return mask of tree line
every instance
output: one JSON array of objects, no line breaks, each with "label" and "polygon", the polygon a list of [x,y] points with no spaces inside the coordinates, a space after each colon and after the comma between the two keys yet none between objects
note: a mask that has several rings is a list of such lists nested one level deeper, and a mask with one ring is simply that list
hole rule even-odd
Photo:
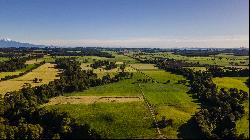
[{"label": "tree line", "polygon": [[96,56],[109,58],[113,58],[115,57],[111,54],[106,52],[99,51],[98,49],[90,48],[51,48],[47,53],[53,56]]},{"label": "tree line", "polygon": [[207,71],[211,72],[211,74],[215,77],[249,77],[249,69],[247,68],[243,68],[245,69],[241,68],[231,67],[226,67],[222,68],[217,66],[209,66],[207,69]]}]

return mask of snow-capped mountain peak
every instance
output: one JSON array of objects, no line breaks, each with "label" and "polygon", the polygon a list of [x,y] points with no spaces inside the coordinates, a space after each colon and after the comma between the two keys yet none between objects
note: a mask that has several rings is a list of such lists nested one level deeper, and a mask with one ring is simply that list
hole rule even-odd
[{"label": "snow-capped mountain peak", "polygon": [[11,39],[7,38],[0,38],[0,40],[5,41],[13,41]]}]

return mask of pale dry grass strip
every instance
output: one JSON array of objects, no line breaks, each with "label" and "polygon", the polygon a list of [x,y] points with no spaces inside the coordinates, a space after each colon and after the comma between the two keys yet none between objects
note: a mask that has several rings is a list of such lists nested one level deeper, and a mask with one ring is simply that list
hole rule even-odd
[{"label": "pale dry grass strip", "polygon": [[143,101],[142,98],[143,97],[135,96],[67,96],[60,96],[49,99],[51,100],[47,103],[43,105],[45,106],[50,105],[69,104],[86,104],[103,103],[117,103],[126,102]]}]

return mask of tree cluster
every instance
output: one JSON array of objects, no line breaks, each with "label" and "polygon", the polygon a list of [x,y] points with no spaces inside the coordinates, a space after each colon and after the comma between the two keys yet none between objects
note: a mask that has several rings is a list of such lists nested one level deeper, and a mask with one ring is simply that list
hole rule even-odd
[{"label": "tree cluster", "polygon": [[30,55],[27,57],[13,57],[6,61],[0,62],[0,72],[12,72],[26,67],[27,65],[24,63],[28,60],[35,59],[43,57],[43,55],[39,55],[33,56],[34,55]]},{"label": "tree cluster", "polygon": [[92,64],[90,66],[95,69],[99,68],[104,66],[104,69],[109,70],[116,68],[117,68],[117,64],[116,66],[115,62],[111,62],[107,60],[98,60],[96,61]]},{"label": "tree cluster", "polygon": [[218,91],[216,85],[212,82],[212,78],[211,74],[204,72],[196,72],[193,79],[190,81],[190,85],[191,89],[189,92],[196,96],[202,104],[202,108],[199,112],[195,114],[194,119],[196,123],[200,129],[200,133],[206,138],[216,138],[231,139],[240,138],[236,134],[235,125],[236,127],[236,121],[240,119],[243,115],[245,113],[244,110],[243,102],[249,98],[247,92],[233,88],[226,90],[222,88]]},{"label": "tree cluster", "polygon": [[63,139],[68,138],[84,138],[91,139],[100,137],[95,131],[90,129],[88,125],[77,124],[75,120],[66,113],[64,112],[60,112],[56,110],[47,110],[43,108],[39,108],[38,101],[40,97],[36,95],[35,91],[34,91],[29,84],[20,91],[13,92],[5,94],[4,98],[0,100],[0,138],[3,139],[49,139],[53,138],[57,139],[59,138]]},{"label": "tree cluster", "polygon": [[53,56],[96,56],[110,58],[114,58],[114,56],[112,56],[112,54],[105,52],[99,51],[98,49],[92,48],[52,48],[46,52]]},{"label": "tree cluster", "polygon": [[249,77],[249,69],[245,68],[246,69],[241,68],[231,67],[227,67],[221,68],[217,66],[210,66],[206,69],[215,77]]}]

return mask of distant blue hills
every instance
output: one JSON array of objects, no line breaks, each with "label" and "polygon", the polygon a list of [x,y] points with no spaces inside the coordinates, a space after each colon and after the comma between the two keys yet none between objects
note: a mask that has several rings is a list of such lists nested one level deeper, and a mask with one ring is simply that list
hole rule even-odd
[{"label": "distant blue hills", "polygon": [[36,45],[28,43],[23,43],[15,41],[14,41],[10,39],[2,38],[4,39],[0,39],[0,48],[15,47],[15,48],[24,47],[29,47],[27,48],[35,47],[44,48],[42,47],[47,47],[49,46],[41,45]]}]

